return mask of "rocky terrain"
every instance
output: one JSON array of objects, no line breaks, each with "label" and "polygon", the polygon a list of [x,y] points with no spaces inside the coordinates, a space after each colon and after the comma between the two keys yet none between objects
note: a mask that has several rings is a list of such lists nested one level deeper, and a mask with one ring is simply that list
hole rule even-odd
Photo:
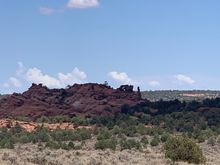
[{"label": "rocky terrain", "polygon": [[11,95],[0,100],[0,118],[6,118],[20,116],[24,116],[30,118],[34,120],[42,116],[49,116],[66,115],[70,116],[81,115],[85,116],[100,115],[110,115],[121,111],[121,107],[126,104],[126,105],[133,106],[141,102],[141,96],[140,92],[133,92],[133,86],[124,85],[117,89],[114,89],[107,85],[90,83],[88,84],[83,84],[81,85],[77,84],[70,86],[66,89],[50,89],[45,86],[41,84],[38,85],[34,84],[25,92],[21,94],[15,93]]}]

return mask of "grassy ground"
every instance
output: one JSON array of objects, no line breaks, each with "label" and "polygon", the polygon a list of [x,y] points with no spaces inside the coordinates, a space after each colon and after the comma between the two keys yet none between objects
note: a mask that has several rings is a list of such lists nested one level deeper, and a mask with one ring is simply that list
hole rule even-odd
[{"label": "grassy ground", "polygon": [[[141,151],[133,149],[131,150],[124,150],[122,151],[118,150],[114,151],[110,150],[94,150],[95,139],[90,139],[85,142],[83,149],[79,150],[72,150],[68,151],[59,149],[60,150],[52,150],[45,148],[41,147],[41,145],[28,144],[16,145],[15,149],[11,150],[7,149],[0,149],[0,164],[3,165],[134,165],[132,164],[141,165],[170,165],[173,163],[169,160],[165,159],[163,151],[161,146],[153,147],[149,146]],[[207,145],[206,143],[202,143],[201,146],[206,157],[207,161],[206,165],[220,165],[220,145],[212,146]],[[180,162],[176,165],[187,165],[189,164]]]}]

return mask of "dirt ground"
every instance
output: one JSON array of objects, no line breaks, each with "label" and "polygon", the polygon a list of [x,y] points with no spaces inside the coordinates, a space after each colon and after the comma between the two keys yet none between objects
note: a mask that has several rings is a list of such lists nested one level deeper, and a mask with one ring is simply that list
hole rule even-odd
[{"label": "dirt ground", "polygon": [[[162,147],[150,147],[150,146],[142,151],[134,150],[126,150],[122,151],[116,150],[117,151],[105,150],[106,151],[92,149],[94,144],[93,139],[86,142],[85,147],[81,150],[73,150],[69,151],[61,150],[53,150],[45,149],[37,145],[29,144],[21,145],[17,145],[15,149],[11,150],[7,149],[0,149],[0,164],[3,165],[171,165],[172,163],[170,160],[166,159],[162,150]],[[205,155],[207,159],[206,165],[220,165],[220,146],[218,145],[213,147],[208,145],[204,143],[201,146]],[[187,165],[189,164],[181,162],[174,165]]]}]

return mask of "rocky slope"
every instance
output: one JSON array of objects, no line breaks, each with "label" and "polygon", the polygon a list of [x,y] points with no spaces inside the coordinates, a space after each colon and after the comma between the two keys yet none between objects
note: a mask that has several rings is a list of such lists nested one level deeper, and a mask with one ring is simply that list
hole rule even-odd
[{"label": "rocky slope", "polygon": [[34,120],[42,116],[49,116],[66,115],[70,116],[81,115],[87,116],[96,115],[110,115],[121,111],[121,107],[126,104],[130,106],[134,106],[142,101],[141,98],[140,92],[133,92],[133,86],[124,85],[117,89],[114,89],[106,85],[100,84],[88,83],[90,84],[76,84],[65,89],[50,89],[45,86],[41,84],[38,85],[34,84],[25,92],[21,94],[17,94],[15,93],[7,97],[0,100],[0,118],[6,118],[10,117],[23,116],[28,117]]}]

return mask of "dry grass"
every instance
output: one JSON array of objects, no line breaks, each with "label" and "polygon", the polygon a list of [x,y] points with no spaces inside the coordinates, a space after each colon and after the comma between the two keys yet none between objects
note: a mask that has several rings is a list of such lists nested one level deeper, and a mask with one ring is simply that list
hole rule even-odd
[{"label": "dry grass", "polygon": [[[3,165],[170,165],[173,163],[165,158],[161,147],[150,147],[150,146],[142,151],[134,150],[115,151],[107,150],[103,151],[99,150],[94,150],[93,148],[94,144],[94,140],[88,140],[82,150],[73,150],[69,151],[61,150],[54,150],[44,149],[40,146],[31,144],[17,145],[15,149],[11,150],[5,149],[0,150],[0,164]],[[206,144],[202,144],[203,151],[207,158],[207,165],[220,165],[220,146],[216,146],[212,147]],[[176,165],[189,165],[186,163],[179,163]]]}]

